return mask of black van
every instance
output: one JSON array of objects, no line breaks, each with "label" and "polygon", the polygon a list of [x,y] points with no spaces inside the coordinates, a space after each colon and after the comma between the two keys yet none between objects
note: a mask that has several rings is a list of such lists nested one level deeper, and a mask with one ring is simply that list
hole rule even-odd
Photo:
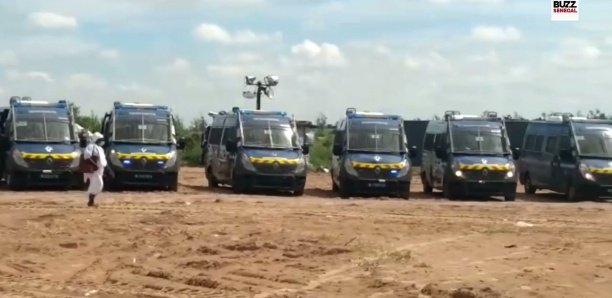
[{"label": "black van", "polygon": [[300,144],[294,119],[284,112],[253,110],[242,110],[236,107],[229,112],[222,111],[216,114],[211,114],[213,121],[208,134],[205,162],[206,168],[206,177],[210,187],[217,187],[221,184],[231,185],[235,192],[241,193],[257,189],[287,191],[292,193],[296,196],[300,196],[304,193],[307,171],[305,156],[308,152],[309,146]]},{"label": "black van", "polygon": [[352,108],[346,110],[346,116],[338,122],[335,129],[331,173],[333,190],[339,193],[341,198],[348,198],[352,195],[367,194],[392,195],[406,199],[410,197],[410,184],[412,175],[410,158],[416,156],[416,148],[408,149],[403,123],[403,119],[399,116],[372,112],[359,112]]},{"label": "black van", "polygon": [[525,193],[533,194],[540,189],[546,189],[565,194],[568,200],[612,196],[612,120],[592,120],[574,117],[570,114],[552,116],[545,120],[533,121],[528,125],[518,164],[520,175],[520,181],[525,187]]},{"label": "black van", "polygon": [[67,188],[82,186],[82,176],[78,170],[79,157],[81,153],[78,142],[72,105],[63,99],[57,102],[35,101],[28,97],[13,96],[10,100],[10,106],[2,110],[0,114],[0,173],[5,179],[9,189],[17,190],[33,186],[51,186]]},{"label": "black van", "polygon": [[474,116],[462,115],[456,111],[449,111],[445,113],[445,119],[440,121],[430,121],[427,128],[423,145],[421,176],[424,192],[431,193],[434,188],[442,190],[446,198],[453,199],[463,196],[475,195],[490,196],[503,195],[506,201],[515,201],[517,181],[512,153],[504,122],[495,112],[487,112],[482,116]]},{"label": "black van", "polygon": [[111,111],[105,114],[102,125],[102,131],[105,141],[104,147],[108,161],[108,168],[115,174],[107,177],[107,186],[113,189],[120,189],[126,186],[146,188],[157,187],[174,191],[178,190],[178,174],[180,167],[180,159],[178,155],[178,150],[182,150],[185,145],[185,140],[181,138],[177,139],[172,112],[168,106],[139,103],[129,103],[115,102]]}]

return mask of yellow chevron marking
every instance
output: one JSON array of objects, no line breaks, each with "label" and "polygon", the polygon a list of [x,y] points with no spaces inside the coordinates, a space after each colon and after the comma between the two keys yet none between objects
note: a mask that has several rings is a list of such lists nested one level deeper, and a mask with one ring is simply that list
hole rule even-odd
[{"label": "yellow chevron marking", "polygon": [[74,159],[78,157],[78,154],[74,153],[57,154],[39,153],[31,153],[21,152],[21,154],[22,158],[27,159],[35,160],[48,159],[48,158],[60,160],[69,160]]},{"label": "yellow chevron marking", "polygon": [[589,168],[590,172],[594,174],[612,174],[612,168]]},{"label": "yellow chevron marking", "polygon": [[486,169],[489,171],[510,171],[511,169],[510,165],[508,164],[504,165],[498,164],[469,164],[471,165],[464,164],[460,164],[459,167],[460,170],[471,171],[480,171]]},{"label": "yellow chevron marking", "polygon": [[122,160],[125,159],[137,159],[158,160],[166,160],[170,159],[171,155],[172,154],[168,154],[146,153],[117,153],[117,158]]},{"label": "yellow chevron marking", "polygon": [[377,167],[384,170],[401,169],[405,166],[405,164],[400,162],[401,163],[374,163],[356,162],[352,162],[352,164],[353,168],[360,169],[374,169]]},{"label": "yellow chevron marking", "polygon": [[277,163],[280,165],[296,165],[299,163],[299,159],[292,159],[273,157],[249,157],[251,163],[256,164],[270,164]]}]

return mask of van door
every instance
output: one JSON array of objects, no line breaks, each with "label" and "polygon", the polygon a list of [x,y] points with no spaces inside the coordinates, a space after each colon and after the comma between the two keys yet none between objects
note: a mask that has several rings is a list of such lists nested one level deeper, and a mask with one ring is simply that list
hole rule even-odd
[{"label": "van door", "polygon": [[556,191],[561,192],[565,192],[568,185],[569,179],[572,175],[575,165],[575,160],[562,160],[558,153],[562,150],[571,150],[570,135],[569,129],[568,129],[562,133],[563,135],[559,136],[559,140],[557,154],[557,159],[558,161],[555,165],[555,169],[552,169],[553,173],[553,178],[556,183]]},{"label": "van door", "polygon": [[[337,186],[339,182],[339,174],[342,166],[341,162],[342,160],[342,156],[340,155],[336,155],[332,153],[332,165],[331,173],[332,179]],[[334,133],[334,137],[333,146],[339,146],[344,147],[345,143],[344,136],[344,131],[340,129],[336,129]]]},{"label": "van door", "polygon": [[434,161],[432,165],[432,174],[433,186],[438,188],[442,188],[444,176],[445,175],[447,160],[439,157],[434,152],[439,148],[444,148],[448,151],[448,144],[447,140],[448,136],[446,133],[440,133],[435,135],[434,144],[434,150],[432,153]]},{"label": "van door", "polygon": [[225,145],[229,140],[236,141],[236,119],[233,115],[225,119],[223,126],[223,130],[221,139],[221,143],[219,153],[220,171],[220,177],[224,180],[231,181],[235,162],[237,153],[232,153],[228,152]]},{"label": "van door", "polygon": [[536,135],[535,140],[534,148],[532,154],[532,165],[531,172],[530,176],[534,185],[540,186],[546,188],[550,179],[549,177],[550,173],[550,164],[552,161],[552,157],[545,155],[544,151],[545,139],[544,135]]},{"label": "van door", "polygon": [[543,155],[546,160],[549,161],[548,165],[543,166],[548,169],[547,174],[545,171],[544,176],[545,184],[548,185],[551,190],[558,191],[561,184],[558,180],[560,178],[561,166],[561,161],[558,153],[558,149],[559,137],[555,135],[553,136],[548,136],[545,147]]}]

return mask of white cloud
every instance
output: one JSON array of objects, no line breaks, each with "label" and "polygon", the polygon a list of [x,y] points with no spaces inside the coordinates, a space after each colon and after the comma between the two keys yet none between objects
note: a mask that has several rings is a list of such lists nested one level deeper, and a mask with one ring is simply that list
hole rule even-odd
[{"label": "white cloud", "polygon": [[0,88],[0,95],[3,95],[5,93],[3,88],[1,86]]},{"label": "white cloud", "polygon": [[607,37],[604,42],[606,44],[612,46],[612,37]]},{"label": "white cloud", "polygon": [[159,72],[185,72],[190,70],[191,69],[191,65],[189,61],[185,59],[181,58],[175,58],[170,64],[155,68]]},{"label": "white cloud", "polygon": [[120,56],[120,55],[119,51],[112,49],[106,49],[104,50],[100,50],[98,54],[99,57],[103,59],[114,60],[119,58]]},{"label": "white cloud", "polygon": [[307,66],[341,66],[346,63],[346,59],[338,46],[330,43],[324,43],[318,44],[310,40],[306,40],[301,43],[293,46],[291,50],[294,57]]},{"label": "white cloud", "polygon": [[596,61],[601,57],[602,53],[600,49],[589,41],[580,39],[566,39],[561,44],[561,48],[557,53],[552,56],[552,62],[557,65],[565,67],[588,67],[595,66]]},{"label": "white cloud", "polygon": [[419,57],[417,56],[409,56],[404,59],[404,66],[412,70],[418,70],[434,72],[447,71],[452,68],[451,62],[446,58],[436,51],[432,51],[427,54]]},{"label": "white cloud", "polygon": [[36,12],[29,14],[28,19],[29,23],[34,26],[47,29],[75,29],[78,25],[76,18],[68,16],[61,15],[56,13],[48,12]]},{"label": "white cloud", "polygon": [[124,100],[129,101],[139,101],[143,100],[156,99],[160,97],[162,93],[158,90],[147,86],[136,83],[131,83],[126,85],[119,85],[118,90],[125,96],[129,96]]},{"label": "white cloud", "polygon": [[108,83],[104,80],[99,78],[94,75],[85,73],[79,73],[70,75],[67,79],[65,83],[68,88],[76,89],[91,90],[98,90],[103,89],[108,87]]},{"label": "white cloud", "polygon": [[203,23],[196,27],[193,33],[196,38],[203,41],[225,44],[252,44],[272,41],[275,40],[279,40],[283,37],[279,32],[272,35],[263,34],[259,34],[249,30],[242,30],[234,32],[230,32],[224,28],[218,25],[209,23]]},{"label": "white cloud", "polygon": [[500,58],[498,54],[495,50],[489,50],[488,52],[477,54],[470,57],[470,60],[476,62],[481,62],[495,64],[500,62]]},{"label": "white cloud", "polygon": [[19,60],[15,52],[11,50],[8,50],[4,51],[0,51],[0,66],[15,66],[19,64]]},{"label": "white cloud", "polygon": [[9,70],[11,71],[7,71],[7,77],[12,80],[30,80],[48,82],[53,82],[54,80],[48,73],[40,71],[36,71],[22,72],[14,70]]},{"label": "white cloud", "polygon": [[476,40],[486,42],[511,42],[520,40],[522,35],[520,31],[516,28],[511,26],[504,27],[488,26],[481,26],[476,27],[472,29],[472,37]]}]

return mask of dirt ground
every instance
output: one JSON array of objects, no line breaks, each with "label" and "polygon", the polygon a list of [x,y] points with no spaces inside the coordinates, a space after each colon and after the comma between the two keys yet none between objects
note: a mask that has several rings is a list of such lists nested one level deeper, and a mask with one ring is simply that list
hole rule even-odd
[{"label": "dirt ground", "polygon": [[413,182],[414,199],[408,201],[380,198],[341,200],[332,195],[328,174],[310,174],[306,195],[300,198],[280,195],[235,195],[228,190],[212,191],[206,187],[201,169],[183,169],[179,193],[155,192],[104,193],[97,208],[86,208],[84,194],[79,192],[0,192],[0,297],[351,297],[448,297],[459,298],[482,297],[612,297],[612,204],[608,202],[564,203],[560,196],[548,194],[529,197],[521,194],[515,203],[494,200],[448,201],[436,196],[424,197],[419,181]]}]

